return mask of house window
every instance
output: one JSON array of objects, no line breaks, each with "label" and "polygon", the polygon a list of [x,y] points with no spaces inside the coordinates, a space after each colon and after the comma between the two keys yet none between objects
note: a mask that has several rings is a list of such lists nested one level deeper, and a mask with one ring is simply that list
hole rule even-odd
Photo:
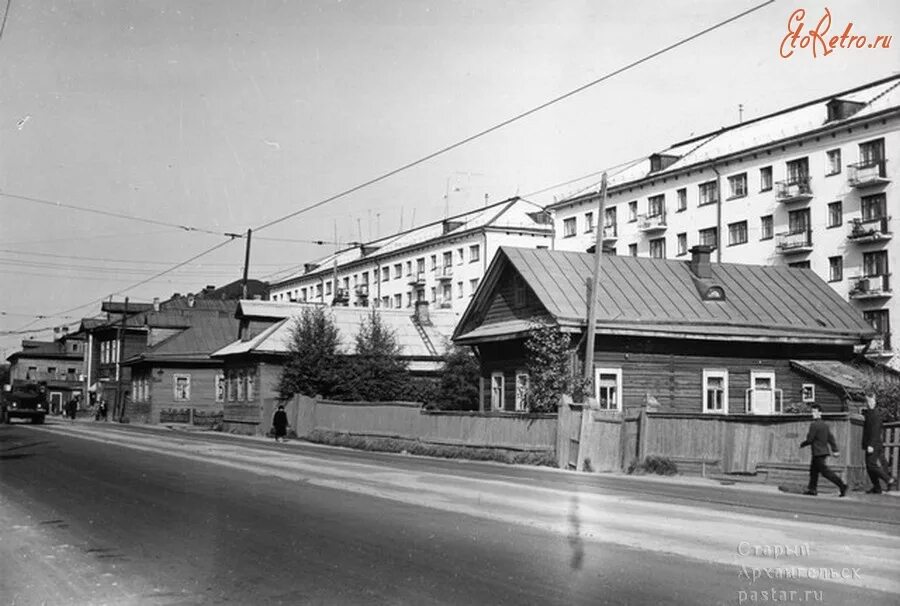
[{"label": "house window", "polygon": [[681,233],[677,235],[677,255],[679,256],[686,255],[688,251],[687,240],[687,233]]},{"label": "house window", "polygon": [[718,234],[716,226],[711,228],[703,229],[699,231],[699,244],[715,248],[718,246]]},{"label": "house window", "polygon": [[437,255],[431,255],[430,258],[430,268],[431,270],[435,270],[437,266]]},{"label": "house window", "polygon": [[760,217],[760,227],[761,225],[760,234],[760,240],[766,240],[774,238],[773,220],[773,216],[769,215]]},{"label": "house window", "polygon": [[593,212],[589,212],[584,214],[585,222],[585,232],[588,233],[592,232],[594,229],[594,222],[593,218],[594,218]]},{"label": "house window", "polygon": [[51,378],[55,376],[57,371],[56,367],[48,367],[47,371]]},{"label": "house window", "polygon": [[458,260],[457,264],[461,265],[462,264],[464,263],[464,249],[462,248],[458,248],[457,251]]},{"label": "house window", "polygon": [[790,263],[788,265],[789,268],[798,269],[810,269],[811,267],[810,261],[806,260],[807,261],[802,261]]},{"label": "house window", "polygon": [[658,259],[666,259],[665,238],[659,238],[649,241],[650,249],[650,257]]},{"label": "house window", "polygon": [[842,226],[842,201],[837,201],[828,204],[828,220],[827,227],[830,228]]},{"label": "house window", "polygon": [[826,152],[826,176],[836,175],[841,173],[841,149],[836,149],[834,150],[830,150]]},{"label": "house window", "polygon": [[563,237],[567,238],[575,236],[577,227],[576,224],[576,220],[575,216],[570,218],[564,219],[563,224]]},{"label": "house window", "polygon": [[809,175],[808,158],[805,157],[795,160],[786,163],[788,179],[788,185],[806,184],[809,180]]},{"label": "house window", "polygon": [[888,250],[881,250],[879,251],[867,252],[863,254],[863,268],[865,277],[870,277],[883,276],[888,274]]},{"label": "house window", "polygon": [[452,286],[448,283],[443,285],[442,290],[442,302],[449,304],[452,299]]},{"label": "house window", "polygon": [[773,172],[771,166],[767,166],[760,169],[760,192],[770,191],[773,187]]},{"label": "house window", "polygon": [[861,197],[861,217],[863,221],[873,221],[881,219],[886,216],[886,195],[883,193]]},{"label": "house window", "polygon": [[810,223],[810,208],[791,211],[788,214],[789,234],[807,233],[809,231]]},{"label": "house window", "polygon": [[604,210],[604,227],[611,227],[615,228],[617,221],[617,216],[616,207],[614,206]]},{"label": "house window", "polygon": [[431,287],[431,302],[436,302],[437,300],[437,288],[435,287]]},{"label": "house window", "polygon": [[527,410],[527,398],[529,386],[529,376],[527,372],[523,371],[516,371],[515,380],[515,410],[519,411],[523,411]]},{"label": "house window", "polygon": [[884,159],[884,138],[859,144],[860,163],[866,167],[881,163]]},{"label": "house window", "polygon": [[699,206],[716,203],[718,199],[717,185],[716,181],[708,181],[710,182],[703,183],[699,185]]},{"label": "house window", "polygon": [[396,308],[401,308],[402,306],[402,294],[399,293],[394,295],[393,302],[393,307]]},{"label": "house window", "polygon": [[595,395],[600,409],[605,410],[618,411],[622,411],[622,369],[617,369],[600,368],[595,370]]},{"label": "house window", "polygon": [[728,224],[729,236],[729,246],[733,246],[743,244],[748,241],[748,235],[747,220]]},{"label": "house window", "polygon": [[875,310],[863,312],[864,319],[871,324],[873,328],[878,334],[881,341],[880,345],[882,350],[890,350],[890,333],[889,310]]},{"label": "house window", "polygon": [[628,203],[628,218],[629,222],[633,222],[637,221],[637,201],[632,201]]},{"label": "house window", "polygon": [[383,296],[381,300],[382,307],[385,308],[390,308],[390,297],[388,296]]},{"label": "house window", "polygon": [[215,402],[225,402],[225,377],[223,373],[220,373],[215,376]]},{"label": "house window", "polygon": [[332,293],[332,282],[328,280],[325,284],[325,295],[329,297]]},{"label": "house window", "polygon": [[815,403],[815,385],[810,383],[804,383],[802,386],[801,398],[803,403]]},{"label": "house window", "polygon": [[442,256],[443,260],[443,265],[444,267],[448,267],[452,266],[452,251],[445,251]]},{"label": "house window", "polygon": [[229,402],[235,402],[237,394],[237,390],[235,382],[236,380],[236,376],[234,371],[229,371],[227,375],[226,382],[227,398]]},{"label": "house window", "polygon": [[648,216],[652,217],[664,215],[665,211],[665,195],[657,195],[648,198]]},{"label": "house window", "polygon": [[634,243],[633,244],[629,244],[628,247],[629,255],[633,257],[637,257],[638,255],[637,245],[638,244]]},{"label": "house window", "polygon": [[26,373],[26,380],[36,380],[37,378],[37,367],[35,366],[29,366]]},{"label": "house window", "polygon": [[246,379],[247,383],[246,388],[246,398],[248,402],[254,401],[255,397],[255,383],[256,379],[255,375],[255,371],[252,369],[247,372]]},{"label": "house window", "polygon": [[479,280],[478,278],[474,278],[469,280],[470,288],[470,295],[474,295],[475,291],[476,291],[478,286]]},{"label": "house window", "polygon": [[704,369],[703,372],[703,413],[715,413],[728,414],[728,370]]},{"label": "house window", "polygon": [[237,393],[236,399],[239,403],[245,401],[245,390],[246,386],[245,377],[245,372],[242,370],[237,373],[236,383]]},{"label": "house window", "polygon": [[728,177],[730,192],[730,198],[736,198],[745,197],[747,194],[747,176],[746,172],[741,174]]},{"label": "house window", "polygon": [[173,374],[174,400],[177,401],[190,401],[190,390],[191,374]]},{"label": "house window", "polygon": [[475,245],[469,246],[469,259],[470,263],[478,262],[480,259],[480,245]]},{"label": "house window", "polygon": [[412,306],[413,294],[412,292],[407,292],[406,295],[406,307],[410,307]]},{"label": "house window", "polygon": [[458,280],[457,285],[457,298],[462,298],[464,295],[463,282]]},{"label": "house window", "polygon": [[676,195],[677,206],[676,210],[680,212],[687,209],[687,188],[681,188],[677,190]]},{"label": "house window", "polygon": [[412,274],[412,261],[410,260],[411,261],[406,261],[406,276],[411,276]]},{"label": "house window", "polygon": [[402,263],[396,263],[393,267],[393,278],[396,279],[400,279],[402,275]]},{"label": "house window", "polygon": [[838,282],[843,280],[843,256],[834,256],[829,258],[829,282]]},{"label": "house window", "polygon": [[503,410],[504,406],[504,376],[502,372],[493,372],[491,375],[491,410]]}]

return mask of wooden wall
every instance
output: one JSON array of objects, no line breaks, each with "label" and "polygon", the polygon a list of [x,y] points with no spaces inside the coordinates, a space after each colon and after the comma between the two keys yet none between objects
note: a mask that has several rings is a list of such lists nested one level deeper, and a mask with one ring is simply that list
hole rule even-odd
[{"label": "wooden wall", "polygon": [[[150,398],[151,409],[149,423],[159,423],[160,411],[166,409],[187,409],[192,408],[200,412],[210,413],[223,411],[225,402],[216,402],[215,377],[222,372],[221,368],[211,367],[198,368],[156,367],[152,369],[151,379]],[[174,375],[190,375],[190,400],[175,400],[174,389]]]}]

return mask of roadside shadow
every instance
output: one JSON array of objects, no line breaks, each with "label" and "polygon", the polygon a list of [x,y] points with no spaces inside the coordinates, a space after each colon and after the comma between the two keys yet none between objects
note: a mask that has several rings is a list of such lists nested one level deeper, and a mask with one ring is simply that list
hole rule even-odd
[{"label": "roadside shadow", "polygon": [[579,510],[579,500],[578,495],[573,495],[570,502],[570,506],[568,518],[569,526],[568,541],[572,551],[570,566],[573,570],[578,570],[582,568],[585,553],[583,541],[581,537],[581,526]]}]

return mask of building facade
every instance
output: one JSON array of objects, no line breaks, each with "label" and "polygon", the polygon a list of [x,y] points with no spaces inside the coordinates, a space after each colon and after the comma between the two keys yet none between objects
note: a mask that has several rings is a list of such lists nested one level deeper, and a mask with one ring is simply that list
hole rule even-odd
[{"label": "building facade", "polygon": [[10,376],[9,381],[12,388],[27,384],[44,384],[47,389],[49,409],[51,413],[58,414],[62,412],[64,404],[75,396],[82,393],[82,381],[84,350],[84,341],[77,337],[67,335],[53,341],[22,340],[22,350],[14,353],[7,358],[10,363]]},{"label": "building facade", "polygon": [[412,309],[417,301],[428,301],[434,309],[450,309],[461,315],[475,291],[492,257],[501,246],[517,246],[527,248],[552,247],[553,231],[548,215],[541,207],[517,198],[502,202],[337,252],[314,263],[306,264],[304,273],[271,285],[269,298],[273,301],[322,303],[343,306],[373,306],[385,309]]},{"label": "building facade", "polygon": [[[856,308],[880,335],[867,346],[866,354],[897,367],[899,359],[890,324],[900,319],[900,299],[893,296],[891,270],[898,262],[898,241],[891,237],[898,220],[890,216],[897,203],[897,181],[900,170],[900,76],[895,76],[685,141],[650,156],[610,177],[602,227],[602,246],[613,254],[687,260],[691,247],[700,244],[714,247],[713,261],[810,268]],[[557,250],[584,251],[595,245],[599,191],[560,201],[549,208],[554,217]]]}]

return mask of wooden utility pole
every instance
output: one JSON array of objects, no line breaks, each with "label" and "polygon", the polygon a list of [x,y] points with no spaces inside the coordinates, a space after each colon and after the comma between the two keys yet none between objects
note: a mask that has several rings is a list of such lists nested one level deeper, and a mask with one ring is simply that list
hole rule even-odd
[{"label": "wooden utility pole", "polygon": [[243,269],[242,288],[242,299],[248,299],[248,277],[250,257],[250,251],[252,230],[248,228],[246,236],[245,255],[245,260]]},{"label": "wooden utility pole", "polygon": [[122,392],[122,375],[121,364],[124,354],[126,330],[126,325],[128,314],[129,297],[125,297],[121,324],[119,329],[118,344],[116,355],[116,396],[115,409],[118,414],[113,413],[114,420],[118,415],[118,421],[122,422],[125,416],[124,405],[124,400]]},{"label": "wooden utility pole", "polygon": [[594,355],[595,331],[597,312],[597,293],[599,289],[603,243],[604,219],[606,198],[607,192],[607,175],[605,171],[602,175],[598,214],[596,222],[596,239],[594,255],[594,268],[589,290],[589,304],[587,324],[584,376],[587,384],[593,388],[589,393],[594,394],[596,390],[593,384],[594,375],[593,371]]}]

